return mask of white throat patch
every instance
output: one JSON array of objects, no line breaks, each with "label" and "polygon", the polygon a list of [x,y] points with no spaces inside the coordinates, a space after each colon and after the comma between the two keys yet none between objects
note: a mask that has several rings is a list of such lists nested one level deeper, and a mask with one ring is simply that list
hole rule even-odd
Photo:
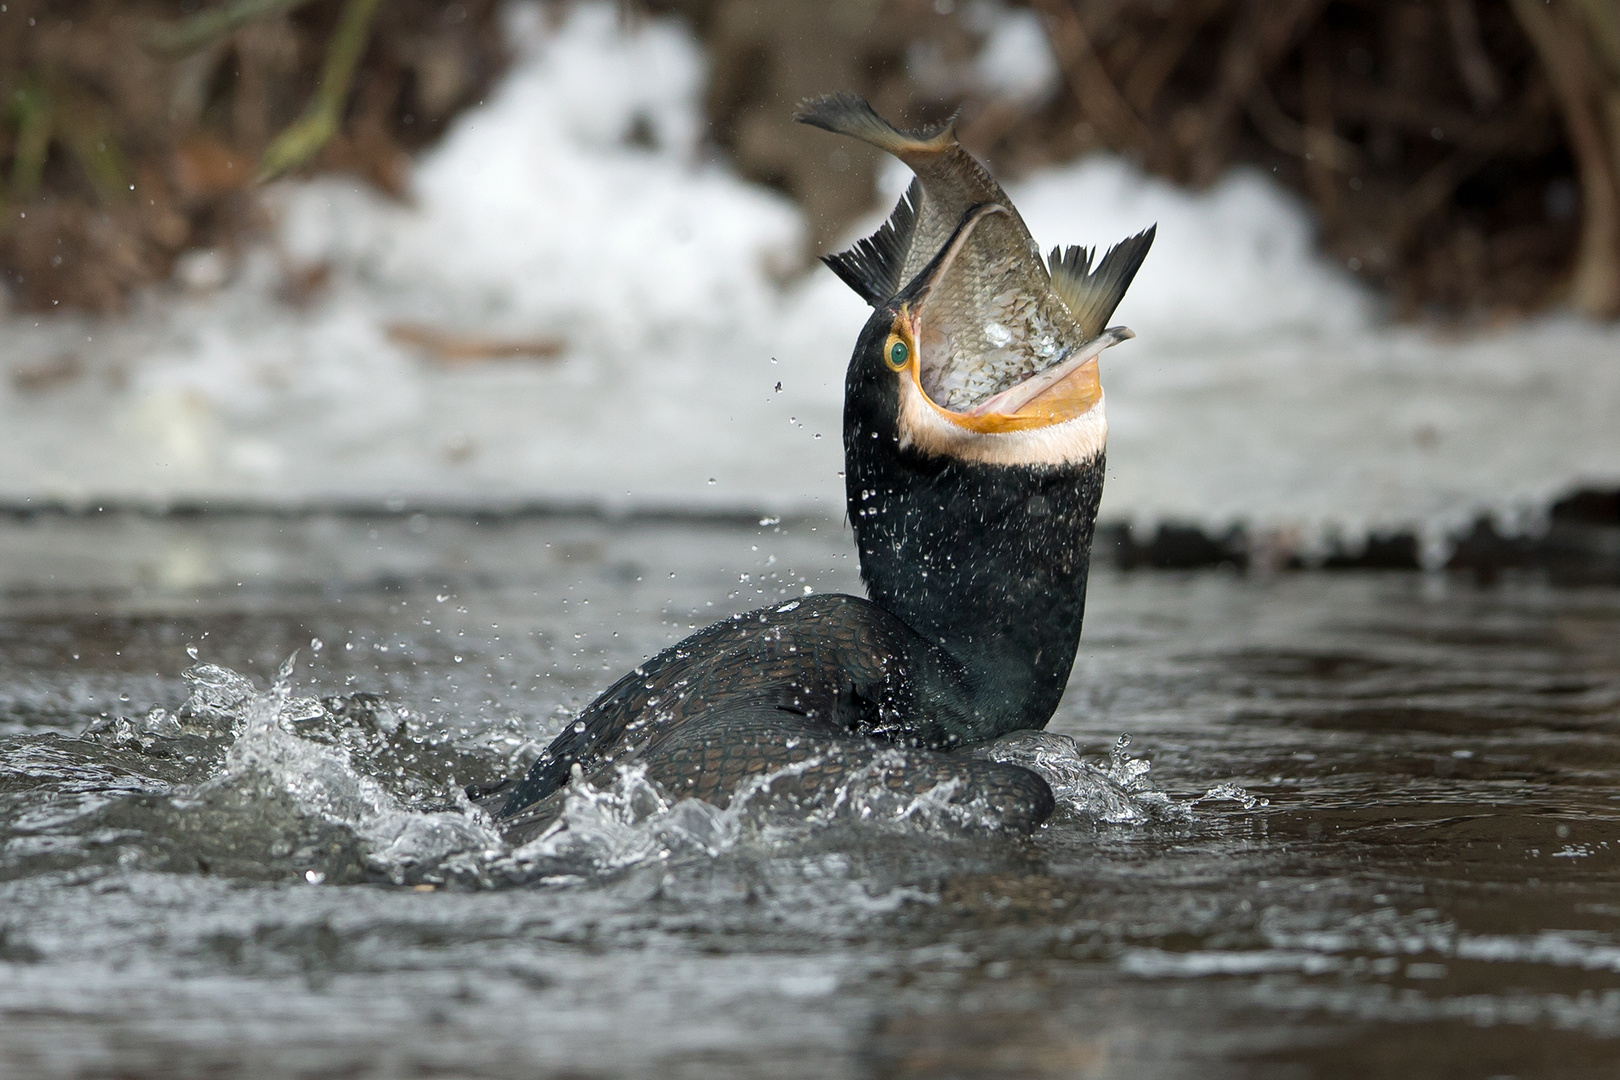
[{"label": "white throat patch", "polygon": [[1002,432],[980,432],[961,427],[945,418],[927,401],[913,379],[903,376],[897,379],[899,386],[898,432],[901,448],[914,448],[922,453],[989,465],[1037,465],[1054,466],[1082,463],[1096,458],[1105,448],[1107,432],[1104,397],[1100,391],[1096,402],[1083,414],[1044,427]]}]

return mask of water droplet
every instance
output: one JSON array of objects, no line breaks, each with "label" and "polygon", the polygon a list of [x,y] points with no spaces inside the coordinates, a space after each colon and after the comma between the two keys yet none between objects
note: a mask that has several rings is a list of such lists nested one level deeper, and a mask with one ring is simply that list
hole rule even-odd
[{"label": "water droplet", "polygon": [[318,885],[323,883],[326,876],[323,872],[311,869],[305,872],[304,878],[309,884]]},{"label": "water droplet", "polygon": [[583,734],[586,730],[587,726],[584,721],[576,721],[573,727],[573,732]]},{"label": "water droplet", "polygon": [[324,642],[318,637],[311,638],[310,647],[312,652],[317,653],[321,652],[324,647]]},{"label": "water droplet", "polygon": [[[199,655],[198,647],[194,646],[187,646],[185,650],[190,659],[197,660]],[[79,655],[75,654],[74,658],[77,659]]]}]

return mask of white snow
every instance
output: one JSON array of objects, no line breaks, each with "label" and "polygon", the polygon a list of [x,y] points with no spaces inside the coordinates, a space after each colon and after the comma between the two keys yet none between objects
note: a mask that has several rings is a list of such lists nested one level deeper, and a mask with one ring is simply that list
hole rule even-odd
[{"label": "white snow", "polygon": [[1344,273],[1313,254],[1310,224],[1304,206],[1261,174],[1235,170],[1205,194],[1183,192],[1112,159],[1093,159],[1010,187],[1036,238],[1051,242],[1111,242],[1158,222],[1156,244],[1113,321],[1131,326],[1139,336],[1104,355],[1110,434],[1104,516],[1149,526],[1171,519],[1218,530],[1237,523],[1281,532],[1306,550],[1335,539],[1352,543],[1370,531],[1416,528],[1433,544],[1485,512],[1510,532],[1529,527],[1549,503],[1578,483],[1620,483],[1620,328],[1549,316],[1497,333],[1455,334],[1385,324],[1375,302]]},{"label": "white snow", "polygon": [[1027,8],[1009,9],[997,4],[982,2],[968,7],[966,17],[970,25],[985,34],[985,41],[974,62],[975,80],[981,88],[1017,102],[1035,102],[1045,97],[1058,84],[1060,72],[1056,60],[1047,44],[1040,14]]},{"label": "white snow", "polygon": [[[123,319],[13,314],[0,318],[0,501],[132,502],[209,499],[278,504],[315,500],[483,505],[511,501],[841,513],[839,421],[842,371],[867,309],[824,269],[796,277],[806,229],[794,205],[735,176],[701,145],[702,56],[687,32],[671,20],[622,25],[609,4],[577,4],[555,25],[543,9],[513,4],[507,13],[516,64],[498,89],[417,164],[409,204],[394,204],[342,178],[279,185],[266,196],[281,217],[275,239],[232,261],[220,252],[189,257],[183,284],[150,293]],[[1620,483],[1620,331],[1559,316],[1463,338],[1383,323],[1377,304],[1344,273],[1315,256],[1306,210],[1266,176],[1236,171],[1207,193],[1178,191],[1112,158],[1092,158],[1009,186],[1042,244],[1109,244],[1157,221],[1157,245],[1115,319],[1139,333],[1104,359],[1111,432],[1104,517],[1147,525],[1169,520],[1287,532],[1303,543],[1411,526],[1433,539],[1481,511],[1522,523],[1576,482]],[[510,338],[563,337],[561,358],[441,365],[386,335],[398,321]],[[1029,53],[1028,30],[996,23],[980,68],[1012,77]],[[306,309],[286,302],[288,276],[321,263],[330,266],[329,284]]]}]

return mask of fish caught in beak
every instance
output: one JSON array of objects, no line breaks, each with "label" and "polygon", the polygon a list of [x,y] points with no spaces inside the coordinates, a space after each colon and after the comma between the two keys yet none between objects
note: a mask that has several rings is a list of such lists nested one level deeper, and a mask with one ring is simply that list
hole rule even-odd
[{"label": "fish caught in beak", "polygon": [[1097,359],[1103,350],[1133,336],[1125,327],[1104,328],[1153,243],[1153,227],[1115,246],[1092,268],[1092,251],[1078,247],[1054,251],[1044,261],[1021,217],[994,178],[956,142],[952,123],[931,132],[899,132],[854,95],[833,95],[803,103],[797,117],[803,122],[880,146],[908,164],[918,176],[879,232],[825,262],[876,309],[893,313],[882,362],[900,378],[900,441],[926,450],[976,458],[1018,459],[1026,450],[1040,461],[1065,452],[1051,439],[1011,446],[969,449],[973,440],[1064,426],[1093,417],[1078,450],[1104,437]]},{"label": "fish caught in beak", "polygon": [[[1002,204],[986,204],[970,209],[938,257],[919,274],[900,297],[891,340],[885,347],[886,362],[913,384],[901,393],[924,404],[942,420],[970,432],[991,433],[1025,430],[1059,423],[1084,415],[1102,399],[1097,360],[1104,349],[1135,336],[1125,327],[1108,328],[1088,337],[1063,302],[1051,294],[1050,280],[1038,262],[1023,258],[1015,236],[1008,236],[1011,214]],[[893,361],[902,354],[907,360],[902,368]]]}]

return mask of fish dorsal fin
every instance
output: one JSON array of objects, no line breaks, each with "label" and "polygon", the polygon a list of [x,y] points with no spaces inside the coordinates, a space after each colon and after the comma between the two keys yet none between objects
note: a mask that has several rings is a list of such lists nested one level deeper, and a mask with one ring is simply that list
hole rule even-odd
[{"label": "fish dorsal fin", "polygon": [[836,93],[803,100],[795,110],[794,119],[805,124],[858,139],[887,151],[903,160],[915,153],[938,153],[955,145],[955,117],[936,128],[910,132],[901,131],[880,117],[866,100],[857,95],[849,93]]},{"label": "fish dorsal fin", "polygon": [[1064,251],[1054,248],[1049,259],[1053,289],[1068,307],[1088,339],[1100,334],[1134,278],[1153,242],[1156,232],[1156,224],[1109,249],[1094,269],[1091,268],[1092,250],[1072,245]]},{"label": "fish dorsal fin", "polygon": [[888,219],[873,235],[859,241],[842,253],[823,256],[822,261],[871,306],[878,307],[890,300],[903,284],[900,279],[916,224],[918,206],[921,198],[920,181],[914,180]]}]

